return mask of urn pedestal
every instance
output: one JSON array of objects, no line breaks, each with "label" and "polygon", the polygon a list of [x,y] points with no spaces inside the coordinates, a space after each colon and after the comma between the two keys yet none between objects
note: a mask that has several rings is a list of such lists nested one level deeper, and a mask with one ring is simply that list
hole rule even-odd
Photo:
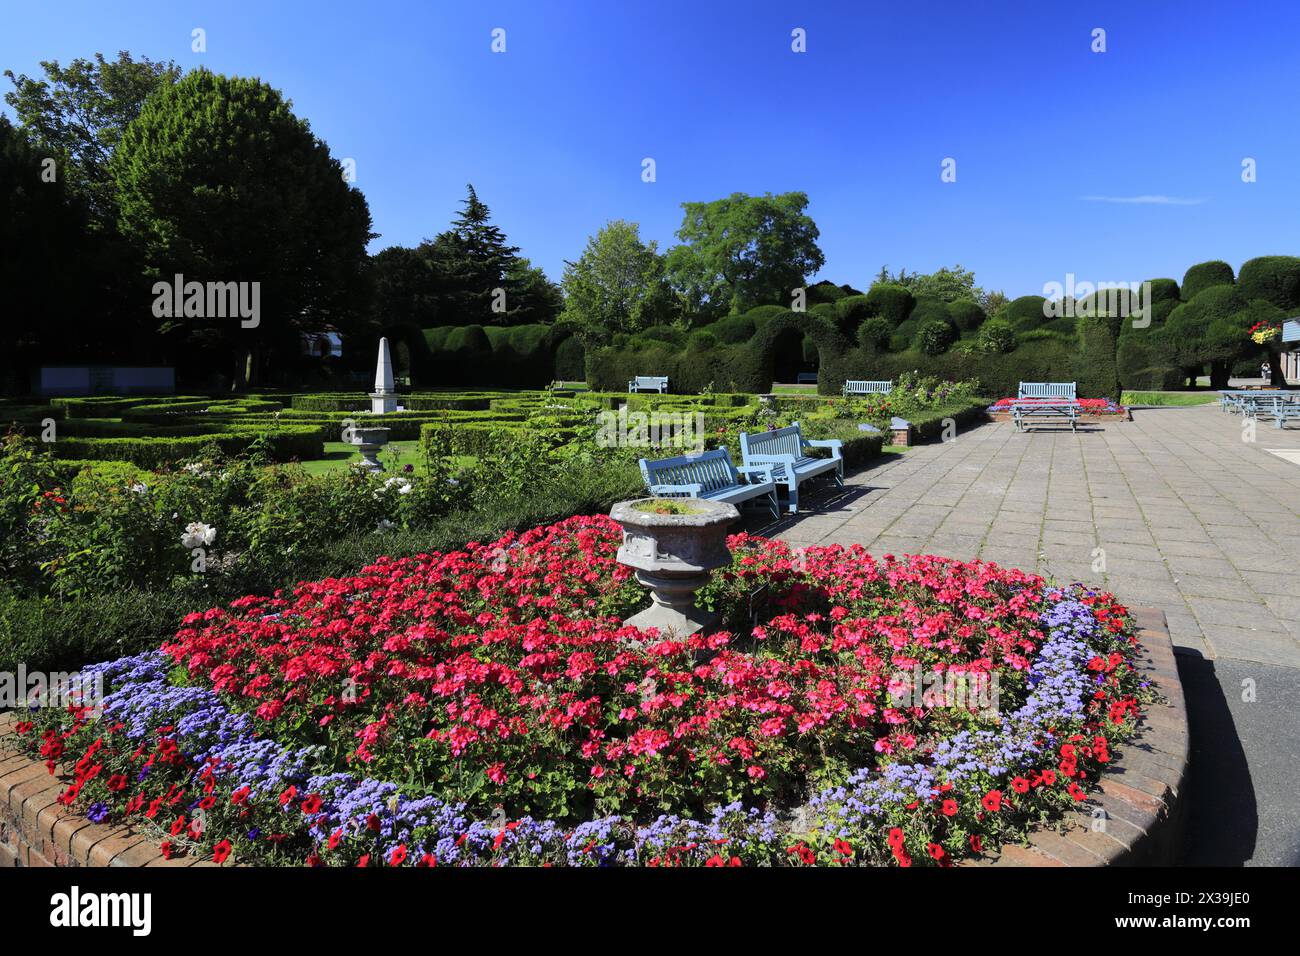
[{"label": "urn pedestal", "polygon": [[384,467],[377,457],[378,453],[382,447],[388,443],[389,429],[380,427],[362,427],[352,428],[351,441],[357,448],[362,460],[358,466],[371,471],[383,471]]},{"label": "urn pedestal", "polygon": [[710,571],[730,564],[733,559],[726,545],[727,529],[741,517],[734,505],[697,499],[669,498],[647,498],[617,503],[611,511],[611,518],[623,528],[624,540],[617,554],[617,561],[635,570],[637,580],[651,591],[652,606],[628,618],[625,623],[640,629],[656,628],[662,635],[683,638],[713,625],[718,615],[695,606],[695,592],[708,582]]}]

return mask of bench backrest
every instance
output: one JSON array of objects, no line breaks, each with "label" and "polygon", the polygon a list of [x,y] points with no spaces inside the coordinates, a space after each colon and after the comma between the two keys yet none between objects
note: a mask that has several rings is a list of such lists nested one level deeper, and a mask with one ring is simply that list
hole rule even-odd
[{"label": "bench backrest", "polygon": [[1061,398],[1076,399],[1076,382],[1019,382],[1018,398]]},{"label": "bench backrest", "polygon": [[793,455],[796,459],[804,457],[804,441],[801,434],[799,423],[796,422],[789,426],[769,431],[753,432],[742,432],[740,438],[742,450],[742,457],[746,462],[753,456]]},{"label": "bench backrest", "polygon": [[892,389],[892,380],[885,381],[867,380],[849,380],[844,383],[844,390],[846,394],[889,394]]},{"label": "bench backrest", "polygon": [[640,459],[640,470],[647,486],[662,484],[700,484],[706,492],[740,484],[739,476],[725,447],[695,455],[689,455],[657,460]]},{"label": "bench backrest", "polygon": [[668,376],[637,376],[634,380],[638,388],[643,387],[650,388],[667,387],[668,381]]}]

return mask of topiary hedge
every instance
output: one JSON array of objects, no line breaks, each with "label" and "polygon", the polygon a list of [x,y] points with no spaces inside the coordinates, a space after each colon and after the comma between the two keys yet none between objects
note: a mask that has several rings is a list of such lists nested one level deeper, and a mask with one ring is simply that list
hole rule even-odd
[{"label": "topiary hedge", "polygon": [[1242,265],[1237,281],[1238,288],[1243,298],[1249,300],[1262,299],[1292,315],[1300,305],[1300,258],[1289,256],[1266,256],[1252,259]]},{"label": "topiary hedge", "polygon": [[1186,272],[1182,283],[1180,296],[1183,301],[1189,301],[1205,289],[1218,285],[1232,285],[1234,281],[1234,274],[1230,265],[1220,260],[1212,260],[1191,266]]},{"label": "topiary hedge", "polygon": [[891,283],[877,283],[868,290],[866,296],[871,314],[883,317],[895,328],[908,319],[916,303],[915,297],[906,287]]},{"label": "topiary hedge", "polygon": [[1072,376],[1076,384],[1078,396],[1082,398],[1109,398],[1117,401],[1121,390],[1116,367],[1116,344],[1113,324],[1103,318],[1081,318],[1077,320],[1078,332],[1078,347],[1073,356]]}]

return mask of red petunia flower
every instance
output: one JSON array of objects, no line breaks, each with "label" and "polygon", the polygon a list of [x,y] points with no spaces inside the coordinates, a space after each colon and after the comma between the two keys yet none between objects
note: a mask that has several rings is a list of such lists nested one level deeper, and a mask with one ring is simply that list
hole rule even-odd
[{"label": "red petunia flower", "polygon": [[991,790],[982,797],[981,803],[985,810],[992,812],[998,812],[1001,806],[1002,794],[1000,790]]},{"label": "red petunia flower", "polygon": [[232,850],[232,846],[229,840],[224,840],[214,846],[213,855],[213,861],[219,865],[223,864],[230,857]]}]

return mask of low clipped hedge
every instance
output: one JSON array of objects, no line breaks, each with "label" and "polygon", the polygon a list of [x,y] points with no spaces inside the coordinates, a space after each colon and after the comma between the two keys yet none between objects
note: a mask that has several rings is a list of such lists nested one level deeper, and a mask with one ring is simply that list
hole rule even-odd
[{"label": "low clipped hedge", "polygon": [[240,414],[252,412],[273,412],[283,409],[282,402],[258,399],[202,399],[172,400],[134,405],[121,411],[121,417],[125,420],[152,422],[175,416],[208,414]]},{"label": "low clipped hedge", "polygon": [[[399,396],[398,401],[408,410],[414,411],[437,410],[485,410],[489,408],[492,400],[490,395],[459,395],[412,394]],[[368,412],[372,406],[368,396],[344,393],[334,394],[320,394],[296,395],[290,399],[291,408],[298,411],[321,412]]]},{"label": "low clipped hedge", "polygon": [[50,404],[62,409],[67,418],[104,418],[119,417],[127,410],[142,405],[169,402],[187,402],[210,401],[203,396],[191,395],[183,396],[137,396],[131,397],[113,396],[65,397],[50,398]]},{"label": "low clipped hedge", "polygon": [[315,425],[287,425],[272,429],[260,429],[255,427],[219,426],[211,433],[189,436],[124,437],[66,437],[58,441],[59,457],[64,459],[124,461],[145,468],[157,468],[171,462],[197,455],[206,447],[216,445],[225,454],[232,455],[241,453],[258,443],[262,443],[271,457],[279,461],[319,459],[324,455],[324,429]]}]

